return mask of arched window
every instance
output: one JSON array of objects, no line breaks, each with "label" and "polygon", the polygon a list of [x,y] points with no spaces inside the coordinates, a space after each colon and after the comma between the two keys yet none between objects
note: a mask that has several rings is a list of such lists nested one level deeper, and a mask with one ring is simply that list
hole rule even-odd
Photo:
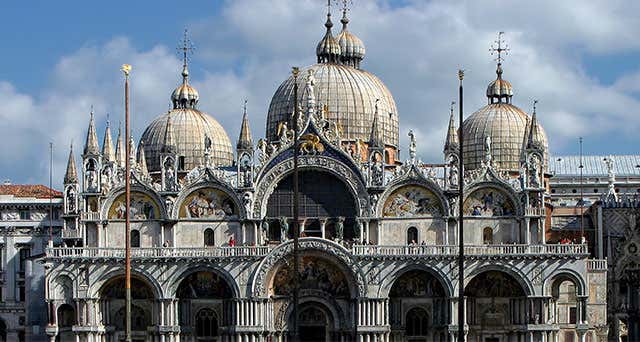
[{"label": "arched window", "polygon": [[407,231],[407,244],[416,244],[418,240],[418,231],[416,227],[409,227]]},{"label": "arched window", "polygon": [[218,336],[218,323],[215,314],[212,310],[208,309],[201,309],[196,316],[196,333],[197,337],[213,337]]},{"label": "arched window", "polygon": [[130,241],[131,247],[140,247],[140,234],[139,230],[131,230],[131,236],[130,234],[131,243]]},{"label": "arched window", "polygon": [[420,308],[412,308],[407,312],[406,319],[406,336],[428,336],[428,314],[424,309]]},{"label": "arched window", "polygon": [[486,244],[493,244],[493,229],[490,227],[485,227],[483,230],[483,243]]},{"label": "arched window", "polygon": [[73,307],[68,304],[63,304],[58,307],[57,312],[57,323],[60,328],[65,328],[72,327],[75,323],[75,311]]},{"label": "arched window", "polygon": [[204,232],[204,244],[206,247],[210,247],[215,246],[215,242],[214,233],[213,229],[209,228],[207,228]]}]

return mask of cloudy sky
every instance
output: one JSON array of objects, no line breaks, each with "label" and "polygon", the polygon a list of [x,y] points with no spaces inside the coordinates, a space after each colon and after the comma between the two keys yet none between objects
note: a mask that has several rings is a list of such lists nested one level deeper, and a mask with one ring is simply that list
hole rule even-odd
[{"label": "cloudy sky", "polygon": [[[123,115],[121,63],[133,64],[132,95],[133,134],[138,138],[148,122],[168,109],[170,94],[180,80],[180,59],[175,49],[184,29],[189,28],[196,50],[190,65],[192,84],[201,92],[200,108],[220,121],[233,141],[237,140],[243,98],[248,99],[248,108],[254,137],[263,136],[266,113],[273,92],[287,76],[291,67],[315,63],[315,46],[323,34],[326,8],[324,0],[190,0],[187,5],[173,1],[138,1],[118,0],[95,2],[68,0],[61,2],[41,1],[4,1],[0,8],[6,14],[0,24],[3,34],[0,74],[0,177],[16,183],[48,183],[48,142],[54,142],[54,178],[57,186],[63,177],[69,145],[73,141],[78,155],[84,143],[90,108],[93,104],[101,141],[107,116],[115,130]],[[514,103],[529,113],[533,99],[539,99],[538,116],[548,134],[552,154],[576,154],[578,137],[584,136],[586,154],[638,154],[640,118],[640,16],[640,1],[584,1],[576,0],[496,1],[352,0],[350,30],[362,38],[368,50],[362,67],[379,76],[393,93],[399,109],[403,150],[409,128],[416,132],[421,160],[440,162],[450,103],[457,94],[456,69],[465,68],[465,111],[468,115],[485,104],[485,87],[495,76],[495,63],[488,51],[498,32],[503,30],[511,50],[504,64],[504,77],[514,84]],[[334,9],[334,23],[338,25],[339,13]]]}]

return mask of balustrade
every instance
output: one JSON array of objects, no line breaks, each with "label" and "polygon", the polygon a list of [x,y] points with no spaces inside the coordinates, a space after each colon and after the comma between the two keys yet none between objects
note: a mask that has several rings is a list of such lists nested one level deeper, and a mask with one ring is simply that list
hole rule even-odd
[{"label": "balustrade", "polygon": [[588,259],[587,262],[587,268],[588,272],[600,272],[607,271],[608,266],[607,263],[607,259]]},{"label": "balustrade", "polygon": [[[141,258],[210,258],[237,257],[254,257],[267,255],[270,249],[266,246],[239,246],[237,247],[223,247],[189,248],[158,247],[142,248],[131,248],[131,255],[132,259]],[[47,257],[60,258],[125,258],[125,248],[106,248],[84,247],[81,248],[71,247],[65,248],[47,248],[46,252]]]},{"label": "balustrade", "polygon": [[[131,258],[215,258],[238,257],[260,257],[265,256],[275,247],[269,246],[238,246],[234,247],[204,247],[200,248],[184,247],[155,247],[131,248]],[[467,256],[505,256],[528,255],[532,256],[545,255],[579,256],[588,254],[588,248],[586,244],[549,244],[537,245],[515,244],[506,244],[504,245],[466,245],[463,252]],[[355,245],[350,248],[355,256],[454,256],[458,255],[458,246],[448,245]],[[60,258],[125,258],[125,248],[68,247],[63,248],[46,248],[47,257]],[[588,260],[588,270],[606,270],[606,260]]]},{"label": "balustrade", "polygon": [[80,215],[80,219],[83,221],[100,221],[100,213],[98,212],[81,212]]},{"label": "balustrade", "polygon": [[[464,245],[464,254],[468,256],[535,255],[551,254],[554,255],[581,255],[588,254],[588,249],[586,244],[551,244],[537,245],[515,244],[507,244],[503,245]],[[409,255],[432,256],[454,256],[458,254],[458,246],[446,245],[398,245],[394,246],[376,245],[357,245],[352,248],[353,254],[363,256],[405,256]]]}]

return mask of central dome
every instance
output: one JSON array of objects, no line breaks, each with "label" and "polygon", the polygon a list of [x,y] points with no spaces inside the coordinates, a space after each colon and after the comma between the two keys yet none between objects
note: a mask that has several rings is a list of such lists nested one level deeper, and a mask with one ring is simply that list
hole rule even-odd
[{"label": "central dome", "polygon": [[[349,141],[361,140],[367,142],[370,136],[375,112],[375,103],[378,98],[378,122],[385,144],[397,148],[399,143],[398,112],[393,96],[381,80],[369,72],[359,69],[359,62],[364,56],[364,47],[357,56],[343,55],[354,51],[342,51],[341,62],[337,61],[330,52],[319,48],[318,55],[318,63],[301,69],[299,75],[307,75],[311,69],[315,80],[315,101],[329,108],[325,118],[335,122],[341,129],[341,139]],[[294,78],[291,76],[279,86],[273,96],[269,108],[266,126],[266,136],[269,141],[277,141],[277,129],[280,122],[291,119],[293,111],[293,98]],[[303,90],[306,82],[306,77],[298,77],[298,104],[306,103],[306,95]],[[329,18],[326,25],[327,32],[321,42],[335,40],[331,34],[331,24]],[[348,61],[353,58],[357,58],[357,63]],[[353,41],[357,38],[350,33]]]}]

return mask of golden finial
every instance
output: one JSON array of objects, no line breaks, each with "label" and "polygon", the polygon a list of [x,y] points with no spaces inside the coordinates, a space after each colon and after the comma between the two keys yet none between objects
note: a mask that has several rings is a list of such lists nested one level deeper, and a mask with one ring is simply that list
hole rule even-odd
[{"label": "golden finial", "polygon": [[458,77],[460,81],[462,81],[464,77],[464,74],[465,70],[461,69],[459,69],[458,72]]},{"label": "golden finial", "polygon": [[292,67],[292,73],[294,77],[297,77],[298,76],[300,71],[298,67]]},{"label": "golden finial", "polygon": [[132,69],[132,66],[128,64],[123,64],[121,67],[121,71],[123,72],[126,77],[128,77]]},{"label": "golden finial", "polygon": [[189,30],[185,28],[183,37],[182,41],[179,42],[179,46],[175,49],[182,55],[183,61],[183,65],[187,65],[189,58],[189,54],[192,54],[195,49],[195,48],[192,43],[192,42],[189,38],[188,31]]}]

